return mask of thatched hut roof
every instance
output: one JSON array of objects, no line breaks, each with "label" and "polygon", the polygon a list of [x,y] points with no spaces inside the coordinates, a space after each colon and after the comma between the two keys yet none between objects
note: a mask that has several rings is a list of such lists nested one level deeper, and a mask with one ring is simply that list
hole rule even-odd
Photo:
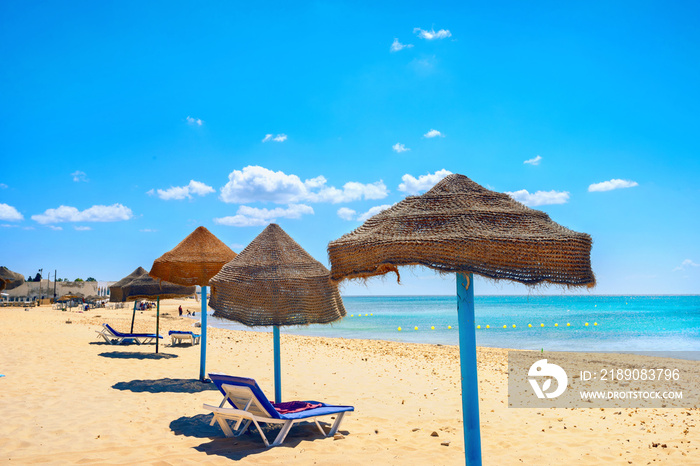
[{"label": "thatched hut roof", "polygon": [[125,302],[126,298],[124,294],[122,289],[124,285],[131,282],[135,278],[149,273],[142,267],[139,267],[130,274],[115,283],[109,287],[110,292],[109,295],[109,302]]},{"label": "thatched hut roof", "polygon": [[210,280],[221,268],[225,264],[236,257],[236,253],[204,227],[200,226],[175,247],[154,261],[150,274],[154,278],[165,280],[176,284],[188,286],[194,285],[207,286]]},{"label": "thatched hut roof", "polygon": [[545,283],[593,287],[595,281],[590,262],[591,238],[588,234],[572,231],[552,221],[546,213],[526,207],[506,194],[490,191],[462,175],[454,174],[445,178],[422,196],[411,196],[369,219],[357,229],[328,244],[332,280],[338,281],[348,278],[365,278],[393,271],[398,274],[397,267],[407,265],[422,265],[444,272],[472,273],[493,279],[506,279],[530,285]]},{"label": "thatched hut roof", "polygon": [[303,325],[315,323],[328,323],[342,318],[346,313],[336,285],[331,282],[328,269],[310,255],[276,224],[270,224],[234,259],[222,267],[221,271],[211,280],[212,294],[209,304],[215,311],[214,316],[237,321],[249,326],[266,326]]},{"label": "thatched hut roof", "polygon": [[119,281],[123,301],[149,300],[157,298],[166,299],[178,298],[191,296],[195,294],[196,290],[196,286],[183,286],[152,278],[145,269],[139,267],[135,272]]},{"label": "thatched hut roof", "polygon": [[14,272],[10,270],[7,267],[3,266],[0,269],[0,290],[10,290],[16,288],[24,283],[24,276],[18,273]]}]

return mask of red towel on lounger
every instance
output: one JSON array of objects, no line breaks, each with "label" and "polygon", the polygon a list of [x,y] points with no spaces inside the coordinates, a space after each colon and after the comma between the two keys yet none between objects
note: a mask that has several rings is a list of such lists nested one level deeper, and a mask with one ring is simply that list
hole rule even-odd
[{"label": "red towel on lounger", "polygon": [[323,406],[322,403],[315,404],[304,401],[289,401],[291,402],[272,403],[273,407],[281,414],[286,414],[295,413],[319,407]]}]

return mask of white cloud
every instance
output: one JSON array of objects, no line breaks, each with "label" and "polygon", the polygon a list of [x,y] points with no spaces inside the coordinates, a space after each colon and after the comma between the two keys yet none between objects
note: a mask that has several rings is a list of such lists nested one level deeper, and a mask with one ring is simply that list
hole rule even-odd
[{"label": "white cloud", "polygon": [[[207,194],[214,193],[215,189],[201,182],[191,180],[188,185],[180,187],[174,187],[164,190],[158,189],[157,194],[160,199],[167,200],[181,200],[187,198],[192,200],[192,195],[204,196]],[[155,193],[153,189],[152,189],[147,192],[148,195],[154,195]]]},{"label": "white cloud", "polygon": [[109,222],[127,220],[133,217],[132,211],[127,207],[120,204],[114,204],[110,206],[96,205],[91,207],[83,211],[79,211],[77,208],[63,205],[55,209],[48,209],[42,214],[31,216],[32,219],[41,224],[47,224],[65,222]]},{"label": "white cloud", "polygon": [[615,179],[611,179],[611,180],[603,182],[591,184],[588,188],[588,192],[601,192],[608,191],[616,189],[625,188],[629,188],[633,187],[638,186],[638,183],[630,180]]},{"label": "white cloud", "polygon": [[63,228],[59,226],[49,225],[49,228],[56,231],[62,231],[63,229]]},{"label": "white cloud", "polygon": [[357,221],[361,222],[365,222],[367,220],[371,217],[393,206],[394,205],[379,205],[381,206],[376,206],[371,208],[366,212],[358,216]]},{"label": "white cloud", "polygon": [[187,124],[191,125],[192,126],[202,126],[204,122],[200,119],[196,119],[190,116],[187,116],[186,120]]},{"label": "white cloud", "polygon": [[214,218],[215,223],[223,225],[240,227],[249,226],[262,226],[274,221],[278,218],[298,219],[305,214],[314,214],[313,208],[307,205],[301,204],[290,204],[287,209],[279,207],[272,209],[260,208],[256,208],[248,206],[240,206],[236,214],[237,215],[220,218]]},{"label": "white cloud", "polygon": [[535,158],[529,159],[523,162],[525,164],[530,164],[535,166],[539,165],[539,164],[542,159],[543,158],[539,155],[538,154]]},{"label": "white cloud", "polygon": [[71,173],[74,182],[87,182],[86,173],[85,173],[81,171],[76,171],[73,173]]},{"label": "white cloud", "polygon": [[8,187],[9,186],[3,183],[0,183],[0,189],[7,189]]},{"label": "white cloud", "polygon": [[700,264],[695,263],[690,259],[685,259],[681,264],[681,265],[673,269],[675,271],[682,271],[688,269],[686,268],[695,267],[700,267]]},{"label": "white cloud", "polygon": [[445,169],[437,171],[433,174],[422,175],[416,178],[409,174],[402,175],[402,183],[398,186],[399,191],[405,192],[411,195],[415,195],[428,190],[445,177],[453,173]]},{"label": "white cloud", "polygon": [[73,228],[77,231],[87,231],[92,230],[92,228],[88,226],[76,226]]},{"label": "white cloud", "polygon": [[244,248],[247,246],[239,243],[233,243],[228,245],[232,250],[238,249],[239,250],[245,249]]},{"label": "white cloud", "polygon": [[341,207],[337,212],[338,217],[342,219],[350,221],[351,219],[352,221],[356,214],[356,211],[352,209],[344,207]]},{"label": "white cloud", "polygon": [[531,207],[535,206],[557,204],[563,204],[567,202],[569,198],[569,192],[545,191],[538,191],[532,194],[524,189],[513,192],[506,192],[506,194],[510,195],[513,199]]},{"label": "white cloud", "polygon": [[4,203],[0,203],[0,220],[13,221],[20,221],[24,219],[23,215],[14,207]]},{"label": "white cloud", "polygon": [[425,138],[444,137],[446,137],[440,131],[433,129],[430,130],[430,131],[425,134],[424,135]]},{"label": "white cloud", "polygon": [[355,182],[348,182],[340,189],[326,185],[327,180],[322,176],[302,181],[297,175],[287,174],[281,171],[276,172],[259,166],[248,166],[240,170],[235,170],[229,174],[229,182],[221,188],[220,200],[229,203],[272,202],[280,204],[297,203],[302,201],[339,203],[363,199],[380,199],[388,196],[388,190],[382,181],[366,184]]},{"label": "white cloud", "polygon": [[401,44],[398,39],[399,38],[395,38],[390,48],[391,53],[392,52],[396,52],[401,50],[405,48],[412,48],[414,44]]},{"label": "white cloud", "polygon": [[286,134],[278,134],[275,136],[272,134],[266,134],[264,138],[262,140],[263,143],[270,141],[281,142],[283,142],[288,139]]},{"label": "white cloud", "polygon": [[146,228],[148,229],[142,229],[138,230],[141,232],[150,233],[152,233],[159,231],[155,229],[150,229]]},{"label": "white cloud", "polygon": [[412,150],[410,148],[406,148],[404,144],[398,143],[396,143],[396,144],[392,146],[392,148],[395,152],[399,153]]},{"label": "white cloud", "polygon": [[433,28],[429,31],[416,27],[413,31],[419,38],[429,40],[440,39],[444,39],[452,36],[451,31],[444,29],[442,29],[436,32]]},{"label": "white cloud", "polygon": [[18,225],[4,224],[3,223],[0,227],[7,228],[16,228],[20,226]]}]

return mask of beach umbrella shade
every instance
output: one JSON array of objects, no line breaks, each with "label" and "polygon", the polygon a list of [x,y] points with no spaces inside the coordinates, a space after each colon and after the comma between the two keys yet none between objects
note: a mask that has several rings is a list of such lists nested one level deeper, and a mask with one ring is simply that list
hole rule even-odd
[{"label": "beach umbrella shade", "polygon": [[10,270],[7,267],[3,266],[0,269],[0,291],[5,289],[10,290],[16,288],[24,283],[24,276],[18,273],[14,272]]},{"label": "beach umbrella shade", "polygon": [[[192,296],[196,291],[196,286],[186,286],[178,285],[162,280],[157,280],[153,278],[142,268],[143,273],[132,277],[121,285],[121,289],[123,296],[126,301],[132,301],[156,299],[157,304],[156,309],[156,335],[159,335],[159,309],[160,299],[171,299]],[[156,338],[156,353],[158,353],[159,347],[159,338]]]},{"label": "beach umbrella shade", "polygon": [[473,292],[473,273],[492,279],[506,279],[529,285],[548,283],[573,287],[591,287],[596,285],[590,262],[591,236],[568,229],[552,221],[547,214],[527,207],[505,194],[488,190],[463,175],[455,174],[446,177],[422,196],[411,196],[372,217],[357,229],[328,244],[332,280],[339,281],[350,278],[366,278],[398,271],[399,266],[423,265],[444,273],[456,273],[465,447],[467,464],[481,464],[476,363]]},{"label": "beach umbrella shade", "polygon": [[210,305],[215,311],[214,316],[239,322],[248,326],[273,326],[274,350],[275,393],[276,403],[281,401],[279,341],[279,327],[289,325],[326,324],[342,318],[346,313],[336,284],[331,281],[328,269],[310,255],[277,224],[270,224],[234,259],[222,267],[221,271],[211,279],[212,293]]},{"label": "beach umbrella shade", "polygon": [[[110,292],[109,295],[109,301],[117,303],[126,301],[123,291],[123,285],[130,282],[133,278],[141,276],[148,273],[143,267],[139,267],[130,274],[115,283],[109,287]],[[132,315],[131,329],[129,333],[133,333],[134,324],[136,307],[136,302],[135,300]]]},{"label": "beach umbrella shade", "polygon": [[227,246],[207,229],[201,225],[174,248],[155,260],[149,273],[154,278],[185,286],[199,285],[201,289],[201,327],[200,350],[200,370],[199,379],[205,382],[207,327],[207,287],[211,278],[218,273],[224,264],[236,257],[236,253]]}]

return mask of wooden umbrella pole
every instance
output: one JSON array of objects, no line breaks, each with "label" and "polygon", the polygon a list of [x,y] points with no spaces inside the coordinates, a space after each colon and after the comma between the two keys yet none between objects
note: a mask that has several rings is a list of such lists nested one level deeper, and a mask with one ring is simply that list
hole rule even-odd
[{"label": "wooden umbrella pole", "polygon": [[156,351],[154,352],[158,353],[159,349],[159,338],[160,340],[159,333],[159,308],[160,298],[158,295],[157,300],[157,315],[156,336]]},{"label": "wooden umbrella pole", "polygon": [[132,316],[131,328],[130,333],[133,333],[134,325],[135,314],[137,301],[134,301],[134,304]]},{"label": "wooden umbrella pole", "polygon": [[481,465],[481,453],[478,384],[475,323],[474,301],[473,274],[466,274],[456,273],[459,335],[463,420],[465,459],[467,465]]},{"label": "wooden umbrella pole", "polygon": [[200,356],[200,368],[199,379],[202,383],[206,381],[205,375],[206,363],[206,354],[207,332],[207,286],[201,286],[201,338],[200,345],[201,349]]},{"label": "wooden umbrella pole", "polygon": [[280,349],[280,331],[279,326],[273,326],[273,336],[274,358],[274,367],[275,389],[275,403],[281,403],[281,372]]}]

